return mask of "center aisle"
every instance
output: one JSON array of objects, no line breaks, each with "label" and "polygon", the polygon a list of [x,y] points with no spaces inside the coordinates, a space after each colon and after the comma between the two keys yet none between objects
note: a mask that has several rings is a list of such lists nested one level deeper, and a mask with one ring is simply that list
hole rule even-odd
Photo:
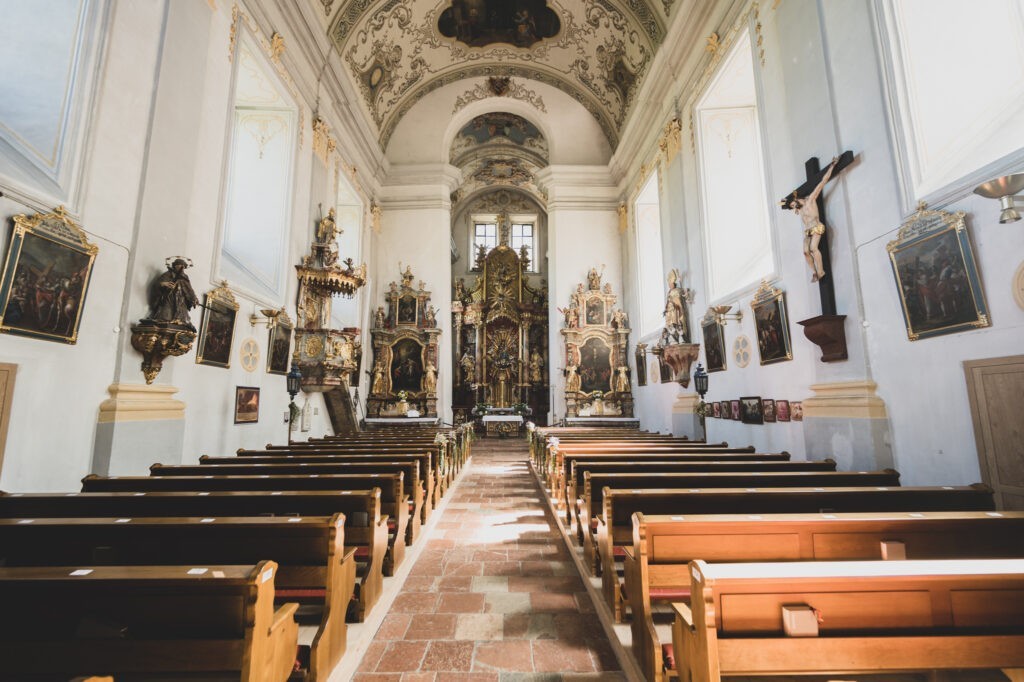
[{"label": "center aisle", "polygon": [[472,464],[465,472],[436,527],[361,662],[355,680],[390,682],[504,682],[596,680],[624,680],[590,599],[530,471],[526,442],[519,440],[480,440],[473,444]]}]

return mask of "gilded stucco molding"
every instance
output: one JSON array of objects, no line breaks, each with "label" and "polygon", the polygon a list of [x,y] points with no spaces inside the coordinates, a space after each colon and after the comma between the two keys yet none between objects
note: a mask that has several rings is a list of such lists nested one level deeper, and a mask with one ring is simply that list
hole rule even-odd
[{"label": "gilded stucco molding", "polygon": [[521,84],[513,81],[509,77],[499,76],[492,76],[487,79],[487,84],[478,83],[472,88],[456,98],[453,115],[457,113],[471,103],[493,97],[506,97],[524,102],[543,113],[547,113],[546,106],[542,97],[534,91],[527,88]]}]

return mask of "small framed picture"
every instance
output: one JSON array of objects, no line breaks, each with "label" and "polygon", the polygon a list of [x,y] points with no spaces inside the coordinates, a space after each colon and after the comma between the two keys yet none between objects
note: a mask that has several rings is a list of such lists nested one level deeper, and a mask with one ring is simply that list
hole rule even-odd
[{"label": "small framed picture", "polygon": [[739,401],[740,405],[740,417],[742,422],[748,424],[764,424],[762,401],[761,397],[753,396],[748,397],[741,397]]},{"label": "small framed picture", "polygon": [[794,401],[790,403],[791,417],[792,421],[801,422],[803,421],[803,411],[802,402],[798,401]]},{"label": "small framed picture", "polygon": [[715,418],[721,418],[721,405],[718,401],[711,404],[712,412],[712,416]]},{"label": "small framed picture", "polygon": [[740,400],[731,400],[730,403],[730,409],[731,419],[739,421],[741,416],[741,407]]},{"label": "small framed picture", "polygon": [[790,404],[788,400],[775,400],[775,415],[778,422],[790,422]]},{"label": "small framed picture", "polygon": [[257,423],[259,418],[259,411],[260,391],[260,387],[249,387],[237,386],[236,391],[234,421],[235,424]]},{"label": "small framed picture", "polygon": [[776,401],[772,399],[762,399],[762,403],[763,421],[766,423],[776,423]]}]

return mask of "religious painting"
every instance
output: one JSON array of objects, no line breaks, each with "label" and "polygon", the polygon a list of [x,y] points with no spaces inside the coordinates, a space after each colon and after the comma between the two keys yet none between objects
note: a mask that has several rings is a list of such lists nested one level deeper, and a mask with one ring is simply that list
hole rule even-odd
[{"label": "religious painting", "polygon": [[60,207],[52,214],[16,215],[0,287],[0,331],[34,338],[76,344],[81,316],[94,262],[98,248],[87,241],[86,234]]},{"label": "religious painting", "polygon": [[976,263],[962,212],[929,211],[921,209],[900,229],[898,238],[887,245],[899,295],[908,338],[912,341],[991,325]]},{"label": "religious painting", "polygon": [[790,404],[788,400],[775,400],[775,415],[778,422],[790,422]]},{"label": "religious painting", "polygon": [[730,411],[731,419],[739,421],[741,417],[741,405],[739,400],[729,400],[730,407]]},{"label": "religious painting", "polygon": [[581,382],[581,391],[588,393],[596,391],[607,392],[611,390],[611,377],[612,373],[611,358],[611,348],[600,338],[589,338],[581,348],[581,364],[579,370]]},{"label": "religious painting", "polygon": [[406,337],[394,343],[391,348],[391,392],[396,394],[400,391],[415,392],[420,392],[423,375],[423,363],[422,359],[423,347],[418,341]]},{"label": "religious painting", "polygon": [[746,424],[760,424],[764,423],[763,406],[761,397],[741,397],[739,401],[740,405],[740,420]]},{"label": "religious painting", "polygon": [[711,403],[712,416],[715,418],[721,418],[721,405],[719,401]]},{"label": "religious painting", "polygon": [[505,43],[524,48],[530,47],[539,41],[557,35],[561,28],[559,16],[544,0],[453,0],[438,17],[437,30],[445,37],[452,38],[471,47],[483,47],[496,43]]},{"label": "religious painting", "polygon": [[751,304],[754,316],[754,320],[761,365],[771,364],[792,359],[792,351],[784,292],[763,283]]},{"label": "religious painting", "polygon": [[603,326],[605,323],[605,305],[603,299],[595,297],[591,297],[586,303],[585,318],[586,325],[591,326]]},{"label": "religious painting", "polygon": [[635,350],[637,386],[647,386],[647,381],[646,347],[646,344],[638,344]]},{"label": "religious painting", "polygon": [[267,369],[268,373],[286,375],[288,372],[288,366],[291,353],[291,338],[293,327],[279,321],[269,332]]},{"label": "religious painting", "polygon": [[776,402],[772,399],[762,399],[762,405],[763,421],[766,423],[776,423]]},{"label": "religious painting", "polygon": [[204,296],[204,306],[202,320],[197,347],[196,363],[201,364],[229,368],[231,349],[238,304],[224,282],[222,286]]},{"label": "religious painting", "polygon": [[397,324],[408,324],[415,325],[417,322],[417,301],[416,297],[409,295],[400,297],[398,301]]},{"label": "religious painting", "polygon": [[790,403],[791,419],[795,422],[799,421],[803,422],[803,409],[802,402],[798,401],[794,401]]},{"label": "religious painting", "polygon": [[704,342],[705,356],[708,373],[727,370],[727,357],[724,336],[724,327],[719,321],[712,321],[707,324],[702,324],[702,330]]},{"label": "religious painting", "polygon": [[237,386],[236,391],[234,417],[234,424],[257,423],[259,416],[260,387],[247,387]]}]

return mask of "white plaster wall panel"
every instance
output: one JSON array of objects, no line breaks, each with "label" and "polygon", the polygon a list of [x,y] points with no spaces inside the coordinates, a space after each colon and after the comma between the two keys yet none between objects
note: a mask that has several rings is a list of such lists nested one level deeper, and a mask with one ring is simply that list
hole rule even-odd
[{"label": "white plaster wall panel", "polygon": [[456,99],[483,79],[464,80],[438,89],[417,102],[398,124],[386,150],[388,158],[393,164],[415,164],[447,161],[450,144],[456,133],[475,116],[492,111],[505,111],[519,115],[538,125],[550,144],[551,164],[586,165],[607,163],[612,152],[600,127],[588,111],[562,91],[539,82],[514,77],[513,82],[520,83],[542,97],[547,112],[542,112],[530,104],[507,97],[493,97],[472,103],[453,115]]}]

